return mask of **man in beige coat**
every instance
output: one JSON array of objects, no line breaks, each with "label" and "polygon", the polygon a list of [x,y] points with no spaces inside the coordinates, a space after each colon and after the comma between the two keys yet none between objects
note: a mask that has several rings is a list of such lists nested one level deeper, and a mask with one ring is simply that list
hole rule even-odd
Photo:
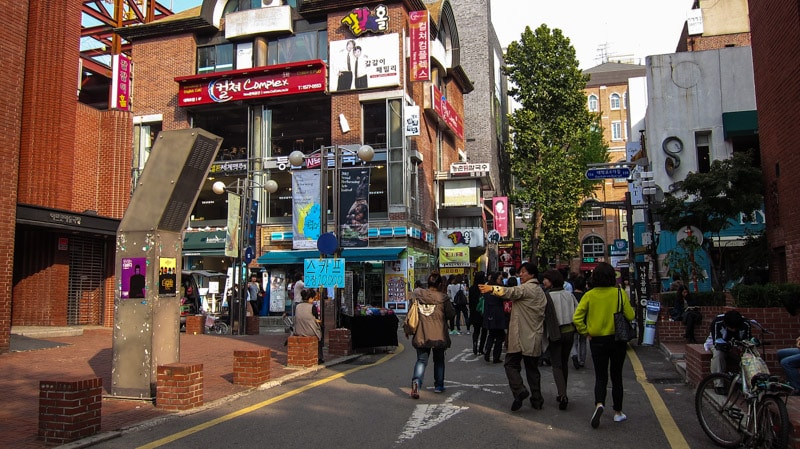
[{"label": "man in beige coat", "polygon": [[[505,370],[514,399],[510,410],[515,411],[520,409],[525,398],[531,396],[531,404],[534,409],[541,409],[544,402],[541,392],[538,364],[542,352],[544,320],[547,301],[545,294],[537,280],[538,270],[533,263],[527,262],[521,265],[519,275],[523,284],[513,287],[495,286],[483,284],[479,286],[481,293],[492,293],[506,300],[511,300],[512,304],[508,335],[508,347],[504,363]],[[521,374],[521,366],[524,363],[530,393],[525,387]]]}]

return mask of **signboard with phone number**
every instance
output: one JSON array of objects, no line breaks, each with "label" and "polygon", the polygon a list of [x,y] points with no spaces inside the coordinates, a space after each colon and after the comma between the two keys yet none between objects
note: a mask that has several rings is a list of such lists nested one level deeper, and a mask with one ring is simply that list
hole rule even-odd
[{"label": "signboard with phone number", "polygon": [[322,287],[329,288],[334,287],[345,288],[345,259],[341,258],[335,259],[316,259],[304,259],[304,283],[309,288],[315,288]]}]

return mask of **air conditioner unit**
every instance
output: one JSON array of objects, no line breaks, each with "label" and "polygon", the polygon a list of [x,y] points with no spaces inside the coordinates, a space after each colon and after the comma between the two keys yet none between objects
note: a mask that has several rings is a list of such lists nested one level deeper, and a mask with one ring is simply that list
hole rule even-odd
[{"label": "air conditioner unit", "polygon": [[283,0],[262,0],[262,7],[282,6],[283,4]]}]

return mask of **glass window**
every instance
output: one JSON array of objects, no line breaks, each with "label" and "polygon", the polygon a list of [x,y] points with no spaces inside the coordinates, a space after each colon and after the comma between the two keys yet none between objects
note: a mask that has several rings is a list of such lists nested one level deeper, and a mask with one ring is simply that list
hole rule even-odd
[{"label": "glass window", "polygon": [[710,132],[704,131],[695,133],[695,138],[698,166],[698,172],[703,173],[708,173],[710,170],[711,161],[710,160]]},{"label": "glass window", "polygon": [[610,97],[610,108],[613,110],[619,110],[620,108],[620,95],[616,93],[612,93]]},{"label": "glass window", "polygon": [[612,140],[622,140],[622,126],[621,122],[617,121],[615,121],[611,123],[611,128]]},{"label": "glass window", "polygon": [[598,110],[598,97],[595,95],[590,95],[588,99],[588,105],[589,111],[593,112],[597,112]]},{"label": "glass window", "polygon": [[605,246],[603,241],[600,237],[596,236],[589,236],[584,239],[582,243],[582,247],[583,257],[605,257]]},{"label": "glass window", "polygon": [[134,153],[132,161],[133,167],[132,191],[136,187],[139,178],[148,159],[154,142],[157,136],[162,130],[162,122],[152,122],[150,123],[144,123],[134,124]]},{"label": "glass window", "polygon": [[197,73],[200,74],[214,72],[234,70],[234,45],[229,43],[212,46],[199,47],[197,51]]},{"label": "glass window", "polygon": [[597,201],[592,200],[584,203],[583,221],[603,221],[603,209]]}]

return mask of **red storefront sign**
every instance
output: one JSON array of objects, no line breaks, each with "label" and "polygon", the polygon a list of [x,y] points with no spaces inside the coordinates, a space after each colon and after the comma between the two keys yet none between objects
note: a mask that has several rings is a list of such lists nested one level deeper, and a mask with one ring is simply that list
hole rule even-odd
[{"label": "red storefront sign", "polygon": [[326,65],[321,61],[305,62],[293,63],[232,71],[221,73],[195,75],[174,78],[179,83],[178,106],[189,106],[288,95],[326,91]]},{"label": "red storefront sign", "polygon": [[455,110],[446,100],[436,86],[431,86],[432,88],[433,108],[435,112],[446,124],[460,139],[464,139],[463,119],[457,114]]},{"label": "red storefront sign", "polygon": [[429,44],[430,40],[429,31],[429,18],[427,9],[420,11],[413,11],[409,13],[410,55],[410,73],[411,81],[426,81],[430,79],[430,61]]}]

